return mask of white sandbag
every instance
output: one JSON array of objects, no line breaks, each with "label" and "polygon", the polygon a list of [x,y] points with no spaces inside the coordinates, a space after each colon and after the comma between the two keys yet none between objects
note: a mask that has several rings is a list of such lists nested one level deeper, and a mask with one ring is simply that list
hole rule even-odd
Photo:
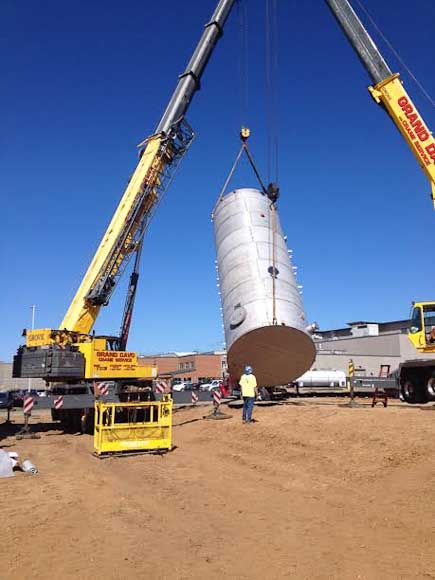
[{"label": "white sandbag", "polygon": [[13,469],[18,465],[18,461],[19,457],[17,452],[8,452],[12,465],[12,469]]},{"label": "white sandbag", "polygon": [[13,468],[13,464],[11,459],[6,451],[0,449],[0,478],[3,477],[9,477],[14,476]]}]

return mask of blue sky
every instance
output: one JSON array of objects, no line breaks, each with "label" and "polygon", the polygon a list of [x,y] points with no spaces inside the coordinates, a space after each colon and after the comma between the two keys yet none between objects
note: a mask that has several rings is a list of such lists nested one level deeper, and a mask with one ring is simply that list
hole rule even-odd
[{"label": "blue sky", "polygon": [[[0,43],[2,79],[0,153],[0,185],[2,208],[0,239],[2,273],[0,359],[9,360],[20,342],[22,328],[30,325],[32,304],[36,304],[36,327],[58,327],[137,161],[135,145],[151,134],[214,6],[215,0],[151,2],[80,1],[69,3],[6,0],[3,4]],[[317,321],[324,330],[356,319],[387,320],[407,317],[411,299],[434,299],[433,238],[434,217],[425,176],[386,114],[374,104],[367,91],[368,77],[322,0],[279,1],[279,78],[277,83],[280,150],[280,218],[298,267],[308,319]],[[144,244],[141,279],[129,347],[141,352],[220,348],[223,340],[215,275],[211,210],[238,148],[238,131],[240,126],[239,23],[236,8],[203,77],[202,89],[196,96],[187,117],[197,136],[155,217]],[[365,0],[365,4],[391,42],[433,96],[435,91],[433,28],[435,21],[435,4],[426,0],[415,0],[410,11],[409,2],[397,0],[393,11],[387,2]],[[252,128],[251,148],[261,169],[266,174],[264,43],[264,0],[248,1],[248,113],[243,121]],[[121,287],[96,324],[97,333],[118,333],[125,288]],[[435,112],[404,71],[405,84],[429,126],[435,127]],[[243,165],[231,185],[255,185],[251,175]],[[401,67],[379,42],[393,70]]]}]

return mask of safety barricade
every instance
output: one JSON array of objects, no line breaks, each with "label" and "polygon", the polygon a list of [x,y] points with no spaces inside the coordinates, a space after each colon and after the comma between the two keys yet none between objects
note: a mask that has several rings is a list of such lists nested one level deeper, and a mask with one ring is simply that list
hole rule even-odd
[{"label": "safety barricade", "polygon": [[58,396],[54,399],[53,404],[55,410],[59,410],[63,408],[64,401],[64,397],[60,395],[61,396]]},{"label": "safety barricade", "polygon": [[159,394],[162,394],[166,392],[167,390],[167,385],[165,381],[157,381],[155,387],[155,392]]},{"label": "safety barricade", "polygon": [[173,402],[170,394],[164,394],[161,401],[124,403],[107,403],[99,400],[95,402],[95,415],[94,446],[95,454],[99,456],[110,453],[133,452],[148,452],[169,451],[172,446],[172,412]]},{"label": "safety barricade", "polygon": [[93,384],[95,397],[96,396],[107,396],[109,392],[109,383],[107,382],[94,382]]}]

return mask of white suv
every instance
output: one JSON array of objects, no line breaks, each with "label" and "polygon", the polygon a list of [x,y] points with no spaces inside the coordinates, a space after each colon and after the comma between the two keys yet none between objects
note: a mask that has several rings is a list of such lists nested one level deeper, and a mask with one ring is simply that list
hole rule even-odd
[{"label": "white suv", "polygon": [[221,380],[216,380],[218,379],[214,380],[209,383],[201,384],[200,386],[200,390],[203,391],[207,391],[209,392],[219,387],[222,382]]}]

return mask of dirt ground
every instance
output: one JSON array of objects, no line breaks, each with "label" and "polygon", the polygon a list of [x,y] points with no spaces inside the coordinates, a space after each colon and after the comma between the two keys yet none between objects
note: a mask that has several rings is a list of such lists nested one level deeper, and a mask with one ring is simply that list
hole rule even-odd
[{"label": "dirt ground", "polygon": [[[92,437],[61,434],[55,423],[45,427],[40,440],[17,441],[10,436],[1,443],[5,449],[18,451],[22,460],[28,458],[40,469],[35,477],[20,472],[13,478],[1,480],[0,578],[4,579],[89,578],[122,579],[127,578],[176,579],[206,578],[267,579],[283,578],[346,579],[435,578],[435,412],[428,407],[412,407],[395,402],[388,408],[343,408],[341,399],[306,399],[274,408],[255,408],[256,424],[242,425],[239,410],[225,411],[233,416],[230,420],[210,421],[201,419],[211,408],[184,409],[174,414],[174,451],[164,456],[141,456],[100,460],[92,456]],[[21,421],[21,412],[16,412],[15,421]]]}]

